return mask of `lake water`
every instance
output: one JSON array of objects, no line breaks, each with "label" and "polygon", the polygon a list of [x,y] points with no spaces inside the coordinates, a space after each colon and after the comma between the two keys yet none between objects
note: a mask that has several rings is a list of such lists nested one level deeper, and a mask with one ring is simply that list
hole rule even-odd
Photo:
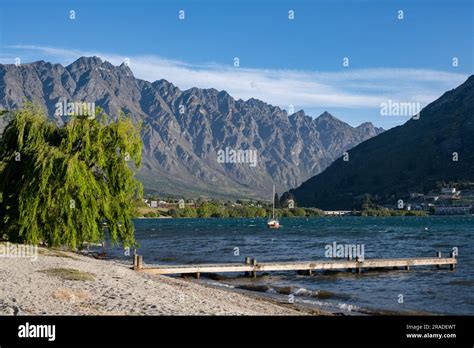
[{"label": "lake water", "polygon": [[368,271],[360,275],[346,272],[327,272],[315,271],[313,276],[298,275],[294,272],[271,273],[252,279],[236,274],[217,280],[203,280],[215,285],[258,290],[264,295],[290,300],[291,293],[295,302],[348,314],[373,313],[388,311],[415,313],[474,314],[474,216],[458,216],[454,217],[346,217],[281,219],[282,228],[278,230],[266,229],[266,221],[262,219],[143,219],[135,220],[137,242],[141,244],[139,251],[147,264],[181,264],[231,262],[242,263],[245,256],[254,257],[259,261],[325,260],[326,246],[334,243],[364,245],[365,259],[376,258],[433,257],[439,250],[447,257],[454,247],[458,248],[458,264],[455,271],[450,271],[448,265],[437,271],[436,266],[410,268],[412,270]]}]

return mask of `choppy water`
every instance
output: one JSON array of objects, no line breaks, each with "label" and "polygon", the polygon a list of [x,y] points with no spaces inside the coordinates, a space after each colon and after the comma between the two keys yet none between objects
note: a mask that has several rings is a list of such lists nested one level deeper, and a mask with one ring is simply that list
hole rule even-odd
[{"label": "choppy water", "polygon": [[431,257],[439,250],[447,257],[454,247],[458,247],[459,253],[457,270],[453,272],[446,266],[439,271],[433,267],[415,267],[410,270],[370,271],[361,275],[345,272],[317,272],[312,276],[297,275],[293,272],[271,273],[254,280],[237,274],[212,282],[216,284],[225,284],[235,287],[255,288],[269,295],[285,299],[293,293],[295,301],[340,312],[367,313],[371,311],[389,311],[418,313],[423,312],[449,314],[474,314],[474,216],[459,217],[391,217],[387,218],[369,217],[345,217],[298,219],[281,219],[282,229],[268,230],[263,219],[148,219],[136,220],[136,237],[141,245],[139,253],[143,255],[146,263],[167,264],[242,262],[245,256],[255,257],[259,261],[289,261],[325,259],[325,246],[334,242],[341,244],[363,244],[366,258]]}]

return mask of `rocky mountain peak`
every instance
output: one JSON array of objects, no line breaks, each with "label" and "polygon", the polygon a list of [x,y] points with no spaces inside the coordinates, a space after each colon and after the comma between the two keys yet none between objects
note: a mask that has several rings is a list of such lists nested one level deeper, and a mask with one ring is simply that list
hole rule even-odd
[{"label": "rocky mountain peak", "polygon": [[87,67],[91,68],[95,67],[100,66],[104,63],[103,62],[101,58],[96,56],[88,57],[83,56],[79,58],[68,66],[75,67]]},{"label": "rocky mountain peak", "polygon": [[[116,66],[98,57],[81,57],[66,67],[43,62],[35,62],[41,71],[29,68],[20,74],[14,66],[0,65],[0,109],[10,109],[22,106],[24,97],[44,106],[51,118],[61,124],[61,119],[54,117],[55,104],[59,100],[94,102],[114,118],[120,109],[130,114],[136,119],[141,118],[145,126],[143,134],[143,166],[139,175],[146,189],[164,194],[193,196],[204,195],[218,197],[267,197],[274,183],[280,192],[296,186],[312,176],[320,172],[345,151],[372,136],[350,126],[327,113],[314,120],[301,110],[288,117],[287,111],[258,99],[236,100],[226,91],[211,88],[203,89],[195,87],[182,91],[170,82],[163,79],[151,82],[134,78],[131,69],[124,64]],[[221,162],[217,161],[217,150],[227,148],[233,150],[256,150],[257,164],[251,167],[248,163]],[[4,124],[0,124],[1,133]]]}]

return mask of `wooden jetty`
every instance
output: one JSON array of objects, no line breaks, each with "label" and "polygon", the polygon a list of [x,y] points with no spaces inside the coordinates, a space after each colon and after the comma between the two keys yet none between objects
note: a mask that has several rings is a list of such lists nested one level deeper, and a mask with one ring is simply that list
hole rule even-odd
[{"label": "wooden jetty", "polygon": [[143,272],[160,275],[183,274],[190,274],[199,279],[201,273],[229,273],[242,272],[247,276],[256,277],[257,272],[288,271],[295,271],[299,274],[304,274],[311,275],[313,271],[320,270],[346,270],[351,272],[354,270],[360,274],[363,269],[390,268],[395,269],[402,268],[409,271],[410,267],[419,266],[435,266],[440,269],[442,265],[449,265],[451,270],[454,270],[457,263],[456,255],[452,253],[449,258],[441,258],[441,252],[437,252],[436,257],[428,258],[404,258],[382,259],[347,260],[339,259],[330,259],[314,261],[270,262],[266,262],[258,263],[256,259],[252,259],[246,257],[244,263],[202,264],[176,265],[164,265],[149,267],[144,267],[142,255],[134,255],[134,269]]}]

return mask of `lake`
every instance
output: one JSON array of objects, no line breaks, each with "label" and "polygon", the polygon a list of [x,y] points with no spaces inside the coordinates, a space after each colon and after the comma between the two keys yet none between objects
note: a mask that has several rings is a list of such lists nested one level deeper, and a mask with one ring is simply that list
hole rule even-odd
[{"label": "lake", "polygon": [[282,228],[277,230],[267,229],[265,219],[135,219],[137,241],[141,244],[139,250],[147,264],[181,264],[231,262],[242,263],[245,256],[254,257],[260,262],[275,261],[325,260],[329,244],[352,244],[363,246],[365,259],[377,258],[434,257],[439,250],[447,257],[454,247],[458,248],[458,264],[455,271],[449,271],[449,265],[438,271],[435,266],[414,267],[409,270],[369,271],[359,275],[355,273],[314,271],[313,276],[298,275],[294,272],[274,272],[252,279],[236,274],[217,280],[201,279],[213,285],[257,290],[263,295],[290,301],[290,295],[295,302],[347,314],[374,314],[389,311],[401,312],[410,314],[425,313],[474,315],[474,216],[431,217],[336,217],[294,218],[281,219]]}]

